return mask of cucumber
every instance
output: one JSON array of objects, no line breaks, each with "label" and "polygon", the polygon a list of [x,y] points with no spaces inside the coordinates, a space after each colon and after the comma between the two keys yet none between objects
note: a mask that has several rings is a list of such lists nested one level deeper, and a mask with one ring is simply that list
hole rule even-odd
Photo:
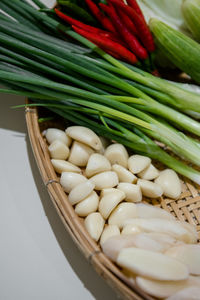
[{"label": "cucumber", "polygon": [[150,28],[155,38],[155,41],[158,46],[164,53],[173,64],[186,73],[193,79],[198,83],[200,83],[200,44],[190,38],[182,33],[174,29],[162,22],[154,18],[149,21]]},{"label": "cucumber", "polygon": [[193,36],[196,40],[200,42],[200,0],[185,0],[183,3],[182,8],[183,16],[187,26],[191,32]]}]

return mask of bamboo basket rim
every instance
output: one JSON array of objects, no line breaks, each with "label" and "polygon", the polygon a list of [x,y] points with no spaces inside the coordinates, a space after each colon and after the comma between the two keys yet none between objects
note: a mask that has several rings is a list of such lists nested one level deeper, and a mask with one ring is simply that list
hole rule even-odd
[{"label": "bamboo basket rim", "polygon": [[[143,300],[141,299],[150,300],[155,299],[144,292],[139,288],[124,275],[117,266],[108,259],[101,250],[99,246],[89,235],[83,225],[80,218],[76,214],[74,209],[67,200],[67,196],[60,184],[57,176],[53,168],[48,151],[48,147],[46,142],[42,135],[38,121],[38,109],[34,107],[27,107],[25,111],[28,132],[33,151],[42,179],[45,185],[56,210],[67,230],[77,246],[94,268],[99,275],[104,278],[107,282],[117,293],[121,297],[126,300]],[[159,200],[154,199],[150,202],[153,205],[159,206],[176,216],[180,220],[186,220],[190,223],[196,225],[200,234],[200,187],[187,181],[183,184],[184,188],[180,198],[176,201],[171,199],[162,198]]]}]

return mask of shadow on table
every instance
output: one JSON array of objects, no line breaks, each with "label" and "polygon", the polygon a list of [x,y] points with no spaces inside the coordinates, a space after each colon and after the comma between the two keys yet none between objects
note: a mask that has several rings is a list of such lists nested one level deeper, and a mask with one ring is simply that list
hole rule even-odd
[{"label": "shadow on table", "polygon": [[19,96],[8,95],[0,94],[0,128],[6,129],[9,130],[13,130],[17,132],[24,133],[25,133],[26,124],[24,116],[25,115],[24,110],[24,108],[17,108],[13,109],[12,107],[17,105],[21,105],[25,103],[25,99]]},{"label": "shadow on table", "polygon": [[59,244],[67,260],[76,274],[83,283],[86,288],[91,292],[95,299],[100,300],[116,300],[117,296],[112,290],[98,274],[94,271],[92,267],[81,253],[66,230],[59,217],[44,186],[35,161],[30,143],[27,137],[27,149],[30,163],[34,180],[36,185],[47,217],[52,229]]}]

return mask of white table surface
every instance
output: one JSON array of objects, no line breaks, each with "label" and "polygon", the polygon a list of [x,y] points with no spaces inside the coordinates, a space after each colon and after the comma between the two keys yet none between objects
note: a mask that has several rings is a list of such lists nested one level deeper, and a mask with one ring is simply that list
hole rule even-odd
[{"label": "white table surface", "polygon": [[[35,162],[28,137],[23,109],[11,109],[12,105],[24,104],[24,98],[0,94],[0,300],[67,300],[71,299],[90,300],[94,299],[103,300],[112,300],[117,299],[116,295],[106,283],[100,278],[89,264],[73,242],[60,220],[43,183]],[[50,5],[54,2],[51,0],[45,2]]]}]

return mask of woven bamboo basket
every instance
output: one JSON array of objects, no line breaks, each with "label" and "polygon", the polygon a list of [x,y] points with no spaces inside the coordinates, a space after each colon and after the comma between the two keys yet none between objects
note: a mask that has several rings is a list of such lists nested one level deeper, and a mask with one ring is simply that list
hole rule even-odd
[{"label": "woven bamboo basket", "polygon": [[[44,183],[57,212],[61,219],[65,227],[80,250],[82,251],[86,258],[92,265],[98,274],[103,277],[106,281],[117,293],[122,299],[142,300],[143,299],[150,300],[154,299],[138,288],[134,283],[129,281],[116,265],[109,260],[102,252],[100,246],[95,242],[94,242],[85,229],[83,224],[83,220],[77,216],[72,206],[68,201],[66,194],[59,183],[59,179],[55,172],[51,163],[48,151],[48,146],[44,138],[41,133],[46,128],[51,127],[64,128],[59,122],[51,123],[47,122],[39,125],[38,120],[39,111],[35,108],[29,107],[26,110],[26,119],[30,141],[31,141],[33,152]],[[163,208],[172,214],[178,219],[182,221],[186,221],[196,226],[200,238],[200,186],[198,186],[186,179],[182,177],[182,194],[178,200],[174,200],[162,197],[159,199],[148,201],[152,204]]]}]

